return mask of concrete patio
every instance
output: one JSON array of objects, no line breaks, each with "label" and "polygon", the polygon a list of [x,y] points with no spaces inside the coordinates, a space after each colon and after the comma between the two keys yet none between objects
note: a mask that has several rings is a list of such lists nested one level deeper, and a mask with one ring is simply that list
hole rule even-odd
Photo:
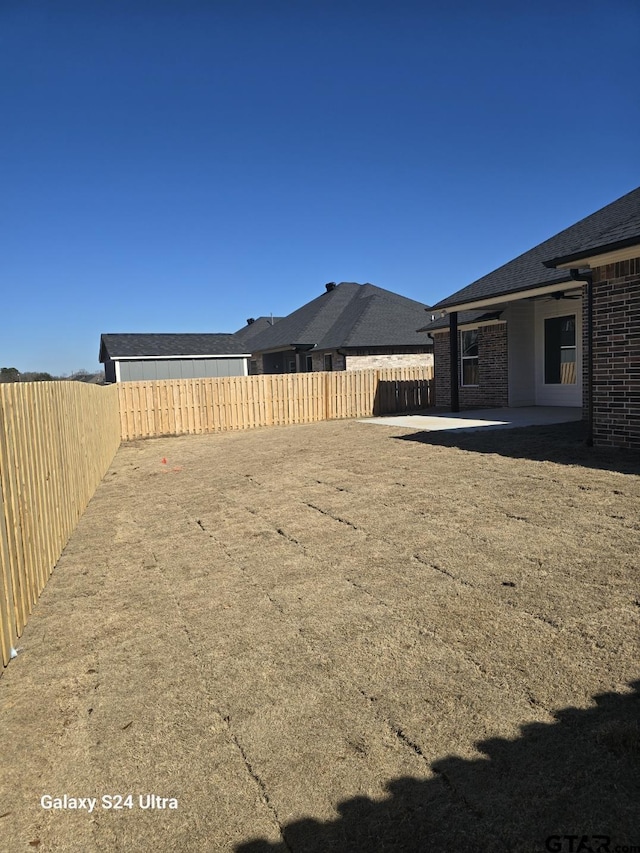
[{"label": "concrete patio", "polygon": [[534,406],[530,407],[502,408],[470,410],[457,413],[448,412],[393,415],[373,418],[361,419],[360,423],[365,423],[426,431],[441,431],[462,430],[466,432],[484,429],[507,429],[534,426],[541,426],[578,421],[582,420],[582,408],[568,407]]}]

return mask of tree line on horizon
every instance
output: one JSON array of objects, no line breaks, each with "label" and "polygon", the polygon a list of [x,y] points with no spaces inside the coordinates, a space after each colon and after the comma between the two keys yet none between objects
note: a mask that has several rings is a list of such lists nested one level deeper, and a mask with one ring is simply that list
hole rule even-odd
[{"label": "tree line on horizon", "polygon": [[46,372],[20,372],[16,367],[0,367],[0,383],[34,382],[47,381],[79,381],[92,384],[105,384],[105,379],[102,371],[91,373],[83,369],[76,371],[68,376],[56,376]]}]

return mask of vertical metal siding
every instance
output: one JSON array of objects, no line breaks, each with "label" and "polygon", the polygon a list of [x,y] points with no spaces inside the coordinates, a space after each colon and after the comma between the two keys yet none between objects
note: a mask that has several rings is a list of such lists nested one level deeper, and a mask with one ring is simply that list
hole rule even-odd
[{"label": "vertical metal siding", "polygon": [[244,359],[238,358],[194,358],[190,359],[149,359],[120,361],[120,368],[121,381],[148,381],[174,379],[214,378],[222,377],[241,376],[245,375],[244,366]]}]

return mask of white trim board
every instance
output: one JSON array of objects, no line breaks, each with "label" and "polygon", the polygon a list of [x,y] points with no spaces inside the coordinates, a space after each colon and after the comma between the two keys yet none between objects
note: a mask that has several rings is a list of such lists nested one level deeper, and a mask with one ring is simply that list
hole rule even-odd
[{"label": "white trim board", "polygon": [[510,302],[533,298],[557,292],[572,293],[581,291],[583,283],[577,283],[572,280],[549,285],[505,294],[498,294],[492,297],[477,300],[469,302],[452,305],[436,310],[442,310],[449,314],[458,311],[465,311],[491,307],[496,307]]},{"label": "white trim board", "polygon": [[141,356],[111,356],[111,361],[129,361],[152,360],[182,360],[219,359],[245,359],[251,357],[251,353],[246,353],[242,354],[236,354],[222,355],[218,354],[198,355],[163,355]]},{"label": "white trim board", "polygon": [[570,262],[559,264],[556,269],[572,269],[572,268],[588,266],[593,269],[615,263],[640,257],[640,245],[637,244],[633,246],[604,253],[597,255],[590,255],[583,258],[579,258]]},{"label": "white trim board", "polygon": [[[491,319],[493,320],[482,321],[480,322],[476,321],[468,323],[458,323],[458,331],[465,330],[465,331],[483,327],[505,324],[507,323],[507,319]],[[429,333],[430,335],[446,333],[450,332],[450,327],[449,326],[431,330]]]}]

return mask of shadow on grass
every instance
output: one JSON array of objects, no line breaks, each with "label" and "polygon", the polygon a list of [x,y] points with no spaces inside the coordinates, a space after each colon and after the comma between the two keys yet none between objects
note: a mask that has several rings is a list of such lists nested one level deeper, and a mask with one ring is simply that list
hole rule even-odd
[{"label": "shadow on grass", "polygon": [[[608,693],[595,697],[596,707],[585,709],[568,708],[555,713],[555,723],[526,724],[517,740],[492,739],[476,744],[486,758],[467,760],[450,756],[431,765],[435,775],[427,780],[399,778],[386,785],[390,796],[380,802],[361,797],[340,803],[336,820],[324,822],[306,818],[283,826],[283,841],[274,844],[260,838],[238,845],[236,853],[324,853],[331,850],[346,853],[456,853],[502,851],[533,853],[540,851],[640,851],[640,732],[638,720],[640,682],[634,683],[632,692],[621,694]],[[563,836],[579,836],[571,842]]]},{"label": "shadow on grass", "polygon": [[640,474],[640,453],[628,450],[587,447],[585,441],[585,425],[581,422],[570,422],[555,425],[502,429],[485,428],[477,431],[458,430],[447,432],[432,432],[424,431],[393,436],[399,440],[417,442],[433,446],[454,448],[477,453],[498,454],[504,456],[557,463],[632,474]]}]

